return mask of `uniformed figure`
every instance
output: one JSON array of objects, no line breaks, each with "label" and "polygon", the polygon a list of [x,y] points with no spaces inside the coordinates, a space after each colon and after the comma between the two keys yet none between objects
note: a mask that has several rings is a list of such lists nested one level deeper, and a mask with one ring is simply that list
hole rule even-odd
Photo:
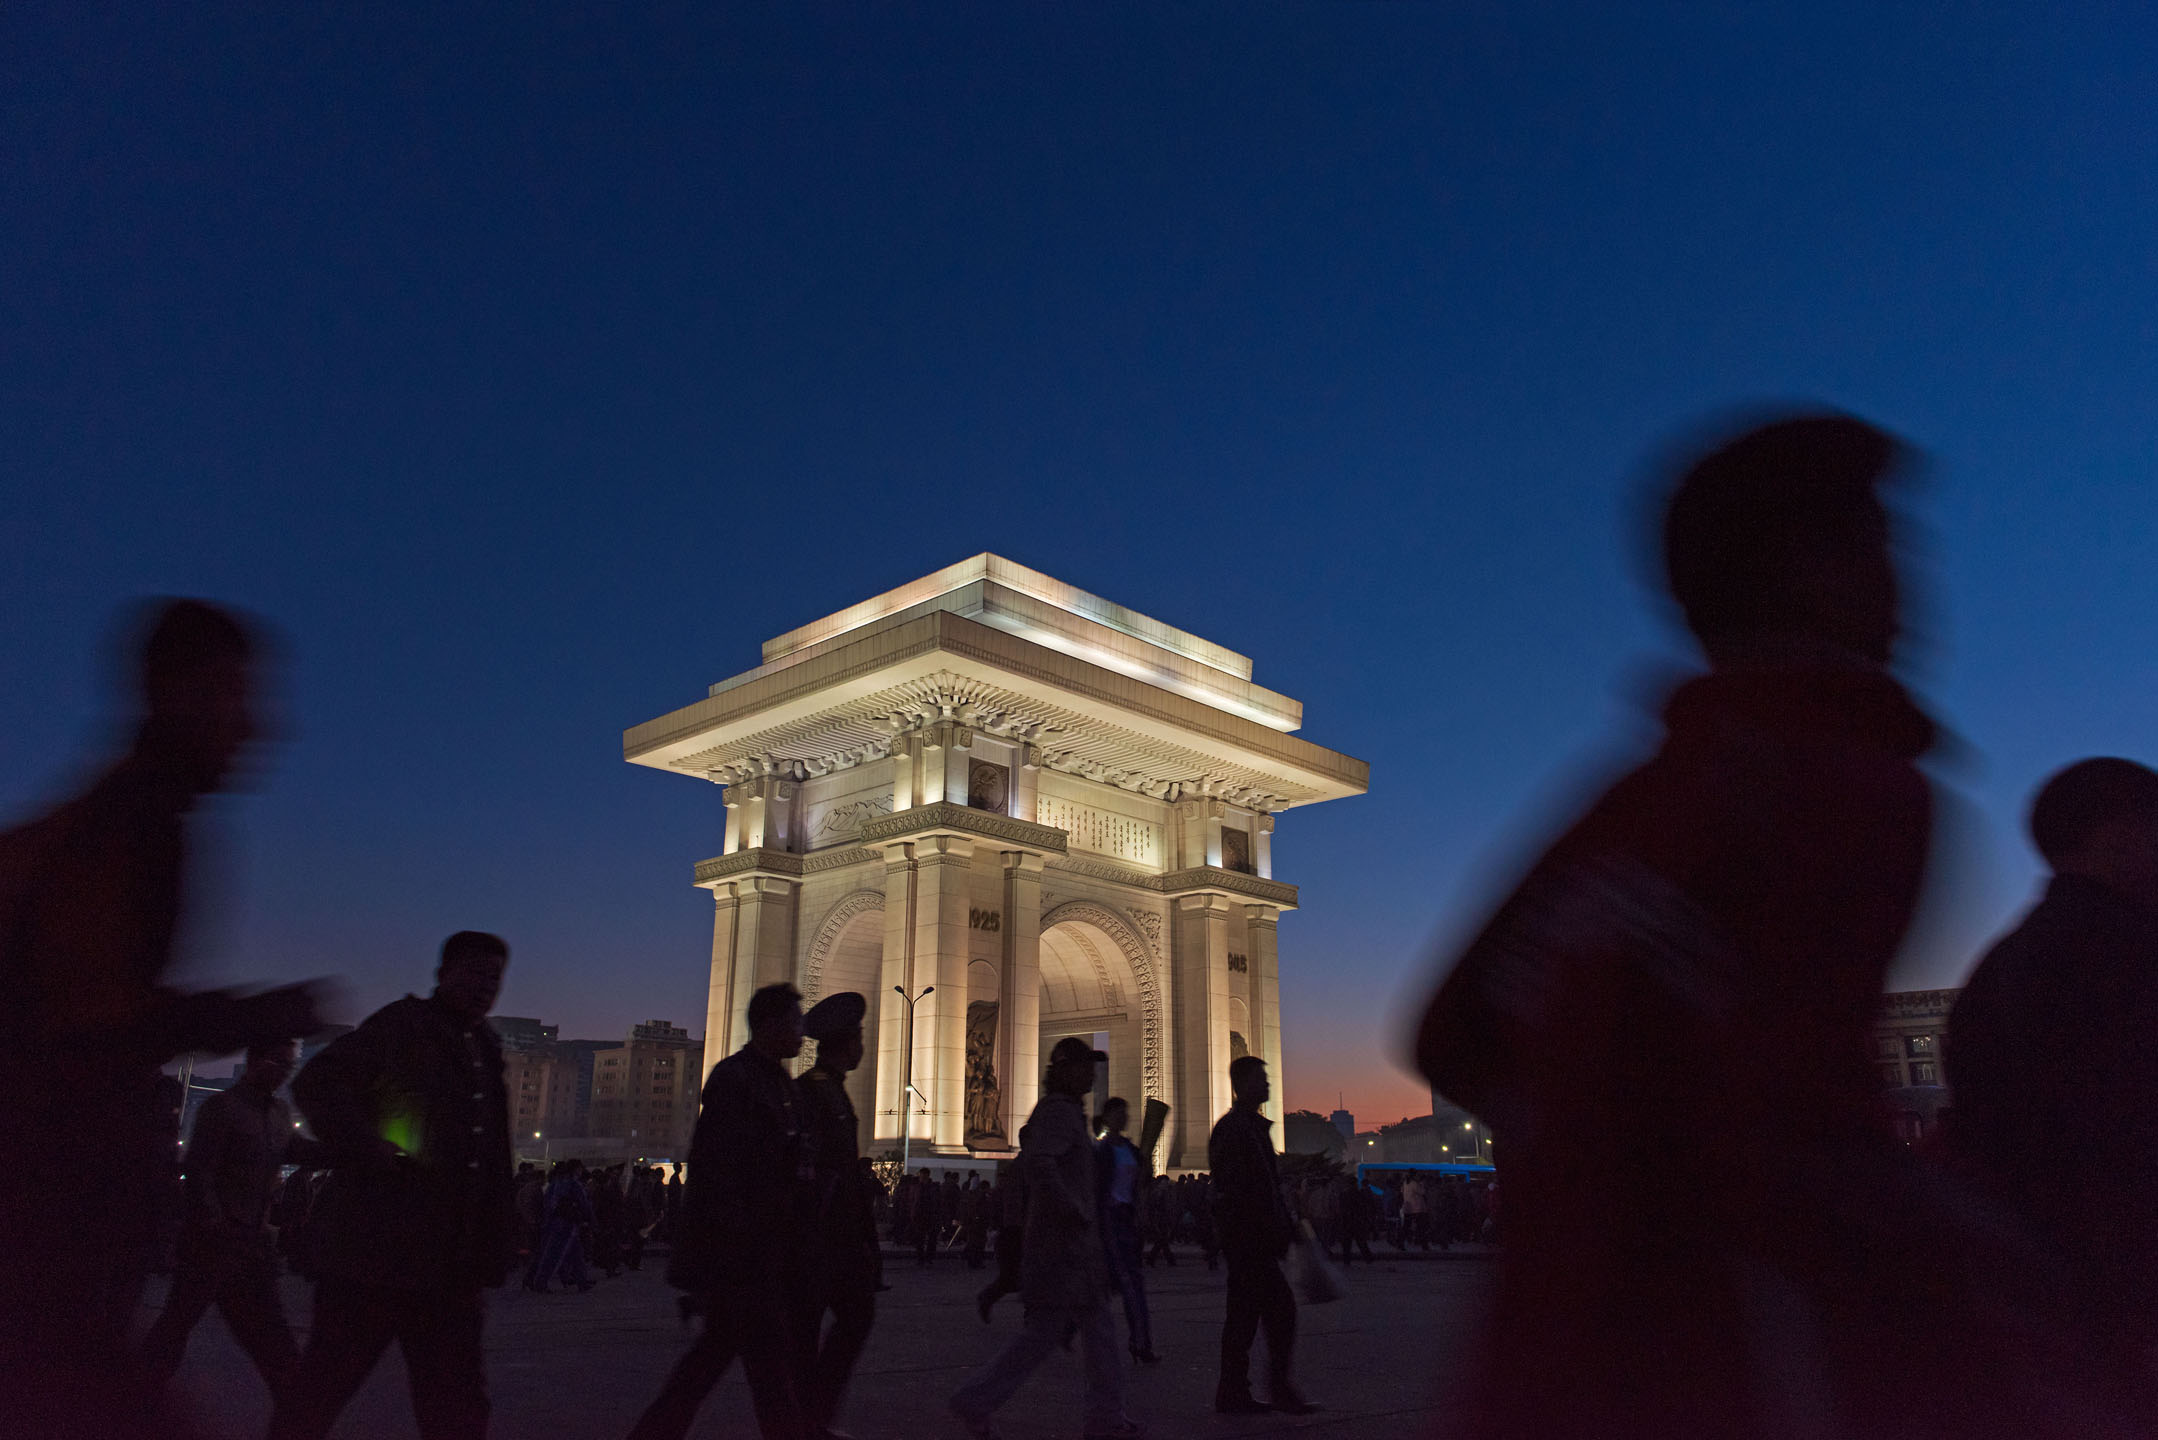
[{"label": "uniformed figure", "polygon": [[[843,1082],[863,1059],[866,1000],[857,992],[844,992],[825,997],[804,1016],[803,1032],[818,1043],[816,1064],[799,1080],[815,1171],[816,1198],[805,1246],[804,1308],[798,1353],[803,1405],[811,1432],[828,1431],[874,1321],[878,1252],[873,1203],[863,1183],[858,1151],[858,1119]],[[823,1327],[827,1311],[834,1319],[829,1331]]]},{"label": "uniformed figure", "polygon": [[690,1148],[689,1184],[667,1279],[686,1294],[685,1311],[701,1311],[706,1326],[632,1431],[632,1440],[682,1440],[704,1399],[739,1354],[743,1362],[760,1430],[766,1440],[800,1440],[812,1432],[802,1420],[792,1326],[775,1320],[801,1311],[801,1220],[812,1199],[814,1177],[799,1088],[784,1063],[800,1053],[804,1027],[799,994],[791,985],[773,984],[756,990],[748,1005],[749,1042],[712,1068]]}]

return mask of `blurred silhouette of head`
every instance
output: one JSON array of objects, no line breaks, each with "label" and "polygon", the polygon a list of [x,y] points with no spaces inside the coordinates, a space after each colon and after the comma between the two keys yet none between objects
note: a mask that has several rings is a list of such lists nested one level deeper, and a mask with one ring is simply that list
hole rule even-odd
[{"label": "blurred silhouette of head", "polygon": [[254,669],[262,646],[255,628],[228,610],[194,599],[175,599],[156,603],[140,646],[138,674],[142,715],[135,752],[170,772],[194,794],[210,794],[223,786],[242,750],[258,735]]},{"label": "blurred silhouette of head", "polygon": [[1840,413],[1796,415],[1758,426],[1721,445],[1686,468],[1668,501],[1662,520],[1662,556],[1669,590],[1714,665],[1764,650],[1827,647],[1882,665],[1891,659],[1899,632],[1900,595],[1890,513],[1879,492],[1908,462],[1908,451],[1892,435],[1866,422]]},{"label": "blurred silhouette of head", "polygon": [[2077,762],[2056,773],[2041,787],[2031,806],[2027,828],[2035,845],[2055,874],[2080,876],[2097,881],[2148,906],[2158,907],[2158,772],[2128,759],[2098,756]]},{"label": "blurred silhouette of head", "polygon": [[501,937],[484,932],[462,931],[451,935],[442,945],[434,997],[468,1026],[484,1019],[497,1000],[510,949]]},{"label": "blurred silhouette of head", "polygon": [[297,1042],[292,1038],[253,1044],[247,1049],[242,1081],[265,1093],[275,1093],[291,1076],[297,1064]]}]

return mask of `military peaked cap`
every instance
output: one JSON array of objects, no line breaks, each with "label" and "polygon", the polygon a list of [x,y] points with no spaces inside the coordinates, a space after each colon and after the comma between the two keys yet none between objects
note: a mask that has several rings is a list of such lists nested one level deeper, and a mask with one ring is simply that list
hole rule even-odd
[{"label": "military peaked cap", "polygon": [[840,992],[824,997],[803,1016],[803,1034],[820,1042],[840,1037],[863,1024],[867,1006],[864,996],[857,992]]}]

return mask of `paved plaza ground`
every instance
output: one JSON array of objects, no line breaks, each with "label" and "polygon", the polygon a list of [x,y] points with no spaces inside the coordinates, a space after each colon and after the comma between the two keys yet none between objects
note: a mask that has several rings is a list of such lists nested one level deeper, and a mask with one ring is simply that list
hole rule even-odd
[{"label": "paved plaza ground", "polygon": [[[1128,1371],[1129,1408],[1157,1436],[1237,1437],[1295,1433],[1299,1440],[1353,1436],[1419,1436],[1426,1431],[1464,1352],[1493,1268],[1483,1254],[1459,1249],[1449,1254],[1384,1255],[1378,1265],[1353,1267],[1348,1299],[1301,1312],[1298,1379],[1324,1410],[1311,1417],[1218,1418],[1210,1410],[1225,1285],[1188,1251],[1174,1270],[1149,1270],[1159,1366]],[[532,1295],[511,1287],[490,1297],[488,1348],[495,1435],[506,1440],[621,1440],[684,1346],[661,1258],[583,1294]],[[1012,1335],[1020,1318],[1016,1299],[1007,1300],[988,1328],[975,1318],[971,1296],[987,1276],[948,1256],[927,1272],[894,1253],[887,1261],[891,1290],[879,1296],[880,1317],[839,1426],[861,1440],[960,1435],[944,1410],[945,1398]],[[268,1416],[264,1388],[213,1312],[197,1329],[181,1379],[228,1434],[258,1437]],[[997,1419],[1009,1440],[1080,1434],[1080,1367],[1077,1355],[1054,1357]],[[338,1437],[413,1436],[402,1362],[392,1352],[345,1416]],[[710,1399],[692,1435],[707,1440],[756,1434],[739,1366]],[[304,1325],[309,1289],[287,1278],[288,1314]]]}]

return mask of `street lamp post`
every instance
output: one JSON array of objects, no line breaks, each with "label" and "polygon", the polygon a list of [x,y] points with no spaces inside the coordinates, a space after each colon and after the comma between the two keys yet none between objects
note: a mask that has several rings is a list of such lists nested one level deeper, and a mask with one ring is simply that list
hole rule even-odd
[{"label": "street lamp post", "polygon": [[904,986],[894,985],[894,989],[907,1004],[904,1043],[902,1110],[902,1174],[907,1171],[910,1155],[911,1129],[910,1104],[915,1092],[911,1080],[914,1028],[914,1009],[917,1001],[933,992],[935,986],[925,986],[919,994],[909,997]]}]

